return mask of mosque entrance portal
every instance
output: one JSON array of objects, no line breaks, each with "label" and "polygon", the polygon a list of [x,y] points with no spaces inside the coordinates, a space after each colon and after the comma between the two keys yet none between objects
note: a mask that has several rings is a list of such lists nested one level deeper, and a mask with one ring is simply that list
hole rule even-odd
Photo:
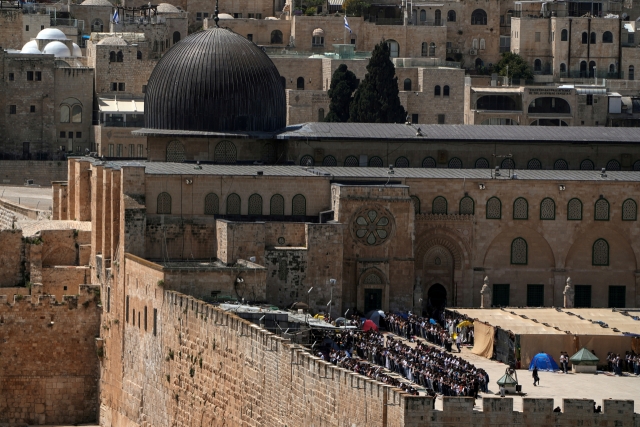
[{"label": "mosque entrance portal", "polygon": [[364,313],[368,313],[369,311],[374,310],[382,309],[382,289],[364,289],[365,296],[364,307]]},{"label": "mosque entrance portal", "polygon": [[445,287],[439,283],[435,283],[430,287],[428,291],[427,302],[427,311],[430,317],[439,320],[446,306],[447,298],[447,293]]}]

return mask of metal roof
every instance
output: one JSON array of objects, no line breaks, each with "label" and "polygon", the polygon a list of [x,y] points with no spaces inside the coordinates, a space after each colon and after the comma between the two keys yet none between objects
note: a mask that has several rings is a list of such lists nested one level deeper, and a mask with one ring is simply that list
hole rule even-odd
[{"label": "metal roof", "polygon": [[481,141],[533,142],[542,143],[572,142],[585,143],[610,143],[627,144],[640,142],[640,128],[608,127],[560,127],[526,126],[470,125],[385,124],[375,123],[305,123],[287,127],[277,135],[277,139],[324,140],[345,140],[349,139],[364,140],[400,140],[423,141],[462,141],[466,142]]}]

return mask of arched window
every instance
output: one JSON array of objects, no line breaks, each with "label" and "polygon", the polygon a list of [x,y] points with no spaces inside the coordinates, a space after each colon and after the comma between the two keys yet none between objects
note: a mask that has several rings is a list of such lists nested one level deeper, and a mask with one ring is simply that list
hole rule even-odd
[{"label": "arched window", "polygon": [[178,43],[181,39],[181,33],[179,31],[175,31],[173,34],[173,44]]},{"label": "arched window", "polygon": [[421,22],[425,22],[427,20],[426,16],[426,12],[424,9],[420,11],[420,20]]},{"label": "arched window", "polygon": [[241,200],[239,194],[232,193],[227,197],[226,210],[226,215],[241,215]]},{"label": "arched window", "polygon": [[535,59],[534,64],[534,71],[536,72],[540,72],[542,67],[541,60],[539,59]]},{"label": "arched window", "polygon": [[323,47],[325,42],[325,34],[324,30],[320,28],[317,28],[313,31],[312,36],[312,47]]},{"label": "arched window", "polygon": [[613,171],[619,171],[621,168],[620,162],[617,160],[613,159],[609,161],[608,161],[606,165],[606,170]]},{"label": "arched window", "polygon": [[347,167],[358,167],[359,165],[359,161],[357,157],[352,155],[348,156],[347,156],[344,161],[344,166]]},{"label": "arched window", "polygon": [[437,166],[435,159],[432,157],[427,157],[423,159],[422,163],[422,167],[425,168],[436,168]]},{"label": "arched window", "polygon": [[526,241],[523,238],[519,237],[512,241],[511,248],[511,264],[520,265],[526,265],[528,262],[528,246]]},{"label": "arched window", "polygon": [[459,209],[459,213],[462,215],[473,215],[474,213],[474,205],[475,207],[474,201],[471,197],[467,196],[465,196],[460,200]]},{"label": "arched window", "polygon": [[60,111],[60,122],[63,123],[69,123],[70,121],[70,107],[66,105],[62,105]]},{"label": "arched window", "polygon": [[333,166],[337,166],[337,160],[334,156],[328,155],[324,157],[322,164],[324,166],[329,166],[329,167]]},{"label": "arched window", "polygon": [[471,25],[487,25],[487,14],[484,10],[480,9],[477,9],[472,12],[471,19]]},{"label": "arched window", "polygon": [[298,194],[293,197],[292,202],[292,215],[295,216],[306,216],[306,199],[303,195],[299,194]]},{"label": "arched window", "polygon": [[404,86],[403,84],[404,89],[402,90],[407,91],[411,91],[411,79],[407,78],[404,81]]},{"label": "arched window", "polygon": [[262,215],[262,207],[263,202],[262,198],[259,194],[255,193],[256,194],[252,194],[249,198],[248,205],[248,215]]},{"label": "arched window", "polygon": [[590,44],[596,44],[596,41],[597,37],[595,32],[591,32],[590,37]]},{"label": "arched window", "polygon": [[166,151],[166,162],[184,162],[186,159],[185,146],[179,141],[172,141],[168,143]]},{"label": "arched window", "polygon": [[398,168],[409,168],[409,161],[406,157],[402,156],[401,156],[397,158],[395,162],[395,167]]},{"label": "arched window", "polygon": [[440,96],[441,94],[441,87],[438,85],[437,84],[434,88],[434,96]]},{"label": "arched window", "polygon": [[389,47],[390,51],[390,56],[391,58],[395,58],[399,57],[399,45],[397,41],[393,40],[387,40],[387,43]]},{"label": "arched window", "polygon": [[567,29],[563,29],[561,32],[561,41],[568,41],[568,31]]},{"label": "arched window", "polygon": [[554,170],[568,170],[568,164],[566,160],[563,159],[559,159],[554,162]]},{"label": "arched window", "polygon": [[210,193],[206,195],[204,205],[204,215],[215,215],[219,214],[219,199],[216,193]]},{"label": "arched window", "polygon": [[82,121],[82,107],[79,105],[74,105],[72,108],[72,122],[75,123],[81,123]]},{"label": "arched window", "polygon": [[425,57],[428,56],[428,44],[427,42],[423,42],[421,45],[421,56]]},{"label": "arched window", "polygon": [[170,194],[166,192],[163,192],[158,195],[157,200],[157,214],[171,214],[172,202]]},{"label": "arched window", "polygon": [[594,170],[595,167],[593,161],[592,161],[588,159],[584,159],[580,164],[580,170]]},{"label": "arched window", "polygon": [[581,61],[580,64],[580,77],[586,77],[588,76],[587,63],[586,61]]},{"label": "arched window", "polygon": [[637,206],[636,202],[632,199],[626,199],[622,205],[622,221],[637,221]]},{"label": "arched window", "polygon": [[447,213],[447,199],[442,196],[438,196],[433,200],[432,205],[432,214],[442,214],[446,215]]},{"label": "arched window", "polygon": [[582,44],[588,44],[588,33],[586,32],[582,32],[581,36],[581,40]]},{"label": "arched window", "polygon": [[529,160],[529,161],[527,164],[527,169],[534,170],[538,170],[542,169],[541,162],[540,160],[534,158],[534,159]]},{"label": "arched window", "polygon": [[553,199],[549,198],[545,198],[541,201],[540,208],[540,220],[555,220],[555,203]]},{"label": "arched window", "polygon": [[123,53],[122,51],[118,51],[116,57],[116,62],[123,62]]},{"label": "arched window", "polygon": [[371,157],[369,161],[369,166],[372,167],[382,167],[384,166],[383,161],[380,157],[376,156],[372,157]]},{"label": "arched window", "polygon": [[280,76],[280,82],[282,86],[283,89],[286,89],[286,78],[284,76]]},{"label": "arched window", "polygon": [[276,194],[271,197],[270,202],[270,215],[275,216],[283,216],[284,214],[284,199],[282,195]]},{"label": "arched window", "polygon": [[138,50],[137,53],[137,60],[142,60],[143,58],[142,52]]},{"label": "arched window", "polygon": [[449,10],[447,13],[447,21],[451,22],[455,22],[456,20],[456,12],[452,10]]},{"label": "arched window", "polygon": [[214,162],[224,164],[232,164],[236,163],[237,159],[237,151],[235,145],[230,141],[222,141],[217,144],[214,150]]},{"label": "arched window", "polygon": [[513,220],[524,220],[528,219],[528,203],[525,198],[519,197],[514,201],[513,208]]},{"label": "arched window", "polygon": [[636,171],[640,171],[640,160],[638,160],[634,162],[633,166],[633,170]]},{"label": "arched window", "polygon": [[480,58],[476,58],[475,63],[475,68],[480,68],[484,66],[483,60]]},{"label": "arched window", "polygon": [[628,69],[628,80],[634,80],[634,66],[632,65],[630,65]]},{"label": "arched window", "polygon": [[450,93],[450,87],[447,85],[446,84],[443,88],[443,96],[445,97],[449,97]]},{"label": "arched window", "polygon": [[609,266],[609,247],[608,242],[604,239],[600,238],[595,241],[593,245],[592,252],[592,265],[597,266]]},{"label": "arched window", "polygon": [[109,62],[116,62],[116,52],[114,51],[110,51],[109,56]]},{"label": "arched window", "polygon": [[485,50],[486,46],[486,43],[484,38],[482,38],[480,39],[479,48],[481,50]]},{"label": "arched window", "polygon": [[487,201],[486,208],[486,219],[501,219],[501,200],[496,197],[492,197]]},{"label": "arched window", "polygon": [[453,169],[462,169],[462,163],[461,159],[457,158],[458,157],[454,157],[450,159],[448,163],[448,168]]},{"label": "arched window", "polygon": [[103,28],[104,28],[102,19],[97,18],[93,20],[91,32],[103,32]]},{"label": "arched window", "polygon": [[325,117],[325,112],[324,108],[320,108],[318,111],[318,120],[319,122],[323,122]]},{"label": "arched window", "polygon": [[609,65],[609,74],[614,74],[616,72],[615,63],[614,65],[613,63]]},{"label": "arched window", "polygon": [[605,31],[603,34],[602,38],[602,42],[605,43],[613,43],[613,34],[609,31]]},{"label": "arched window", "polygon": [[475,37],[472,41],[472,49],[478,49],[478,39],[476,38]]},{"label": "arched window", "polygon": [[298,77],[297,80],[297,90],[304,90],[305,83],[304,78],[305,77]]},{"label": "arched window", "polygon": [[485,158],[480,158],[476,160],[474,167],[477,169],[487,169],[490,167],[489,164],[488,160]]},{"label": "arched window", "polygon": [[435,57],[436,55],[436,47],[435,43],[431,42],[429,46],[429,57]]},{"label": "arched window", "polygon": [[300,165],[303,166],[313,166],[314,164],[314,160],[312,156],[308,155],[304,155],[300,160]]},{"label": "arched window", "polygon": [[414,207],[414,211],[416,215],[419,214],[420,214],[420,200],[417,196],[413,195],[411,197]]},{"label": "arched window", "polygon": [[441,24],[441,12],[438,8],[435,12],[434,16],[435,16],[434,22],[435,26],[440,26]]},{"label": "arched window", "polygon": [[283,42],[283,35],[281,31],[279,30],[274,30],[271,32],[270,43],[273,44],[282,44]]},{"label": "arched window", "polygon": [[589,77],[592,78],[594,77],[594,74],[596,70],[596,64],[594,61],[590,61],[589,64]]},{"label": "arched window", "polygon": [[500,167],[504,169],[515,169],[515,163],[512,158],[506,158],[502,160],[501,165]]},{"label": "arched window", "polygon": [[566,71],[566,65],[565,63],[561,63],[560,66],[560,71],[561,73],[565,73]]},{"label": "arched window", "polygon": [[576,198],[572,198],[567,205],[567,220],[582,220],[582,202]]},{"label": "arched window", "polygon": [[599,221],[609,221],[609,202],[605,198],[601,198],[596,201],[595,205],[594,220]]}]

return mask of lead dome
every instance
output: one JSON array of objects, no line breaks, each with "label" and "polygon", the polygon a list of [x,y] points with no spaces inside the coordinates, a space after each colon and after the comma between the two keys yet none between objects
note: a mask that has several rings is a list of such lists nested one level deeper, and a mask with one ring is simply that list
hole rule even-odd
[{"label": "lead dome", "polygon": [[220,132],[225,131],[256,131],[270,132],[284,127],[286,122],[285,92],[277,69],[269,57],[251,41],[227,29],[213,28],[190,35],[172,47],[156,65],[149,80],[145,97],[145,127],[155,129]]}]

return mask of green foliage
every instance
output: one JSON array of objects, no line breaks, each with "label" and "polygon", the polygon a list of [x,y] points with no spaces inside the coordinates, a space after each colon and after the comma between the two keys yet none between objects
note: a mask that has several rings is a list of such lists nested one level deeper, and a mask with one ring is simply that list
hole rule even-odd
[{"label": "green foliage", "polygon": [[343,8],[345,12],[348,16],[362,16],[363,12],[367,11],[370,6],[370,2],[363,0],[345,0],[343,3]]},{"label": "green foliage", "polygon": [[164,285],[164,280],[159,280],[157,283],[157,284],[159,287],[163,287]]},{"label": "green foliage", "polygon": [[356,92],[350,107],[350,117],[348,121],[366,123],[404,123],[406,119],[406,111],[400,102],[398,85],[394,65],[390,58],[390,48],[384,40],[374,47],[374,51],[367,67],[367,73]]},{"label": "green foliage", "polygon": [[356,76],[353,72],[348,70],[346,64],[340,64],[333,74],[331,84],[328,93],[330,99],[329,112],[324,120],[327,122],[347,122],[349,119],[349,110],[352,99],[352,95],[358,85]]},{"label": "green foliage", "polygon": [[313,16],[316,15],[317,11],[317,8],[315,7],[308,7],[305,11],[305,15],[309,16]]},{"label": "green foliage", "polygon": [[497,73],[501,76],[507,76],[507,65],[508,67],[509,78],[524,79],[533,79],[533,73],[530,67],[520,55],[510,52],[504,52],[499,62],[494,65],[493,72]]}]

